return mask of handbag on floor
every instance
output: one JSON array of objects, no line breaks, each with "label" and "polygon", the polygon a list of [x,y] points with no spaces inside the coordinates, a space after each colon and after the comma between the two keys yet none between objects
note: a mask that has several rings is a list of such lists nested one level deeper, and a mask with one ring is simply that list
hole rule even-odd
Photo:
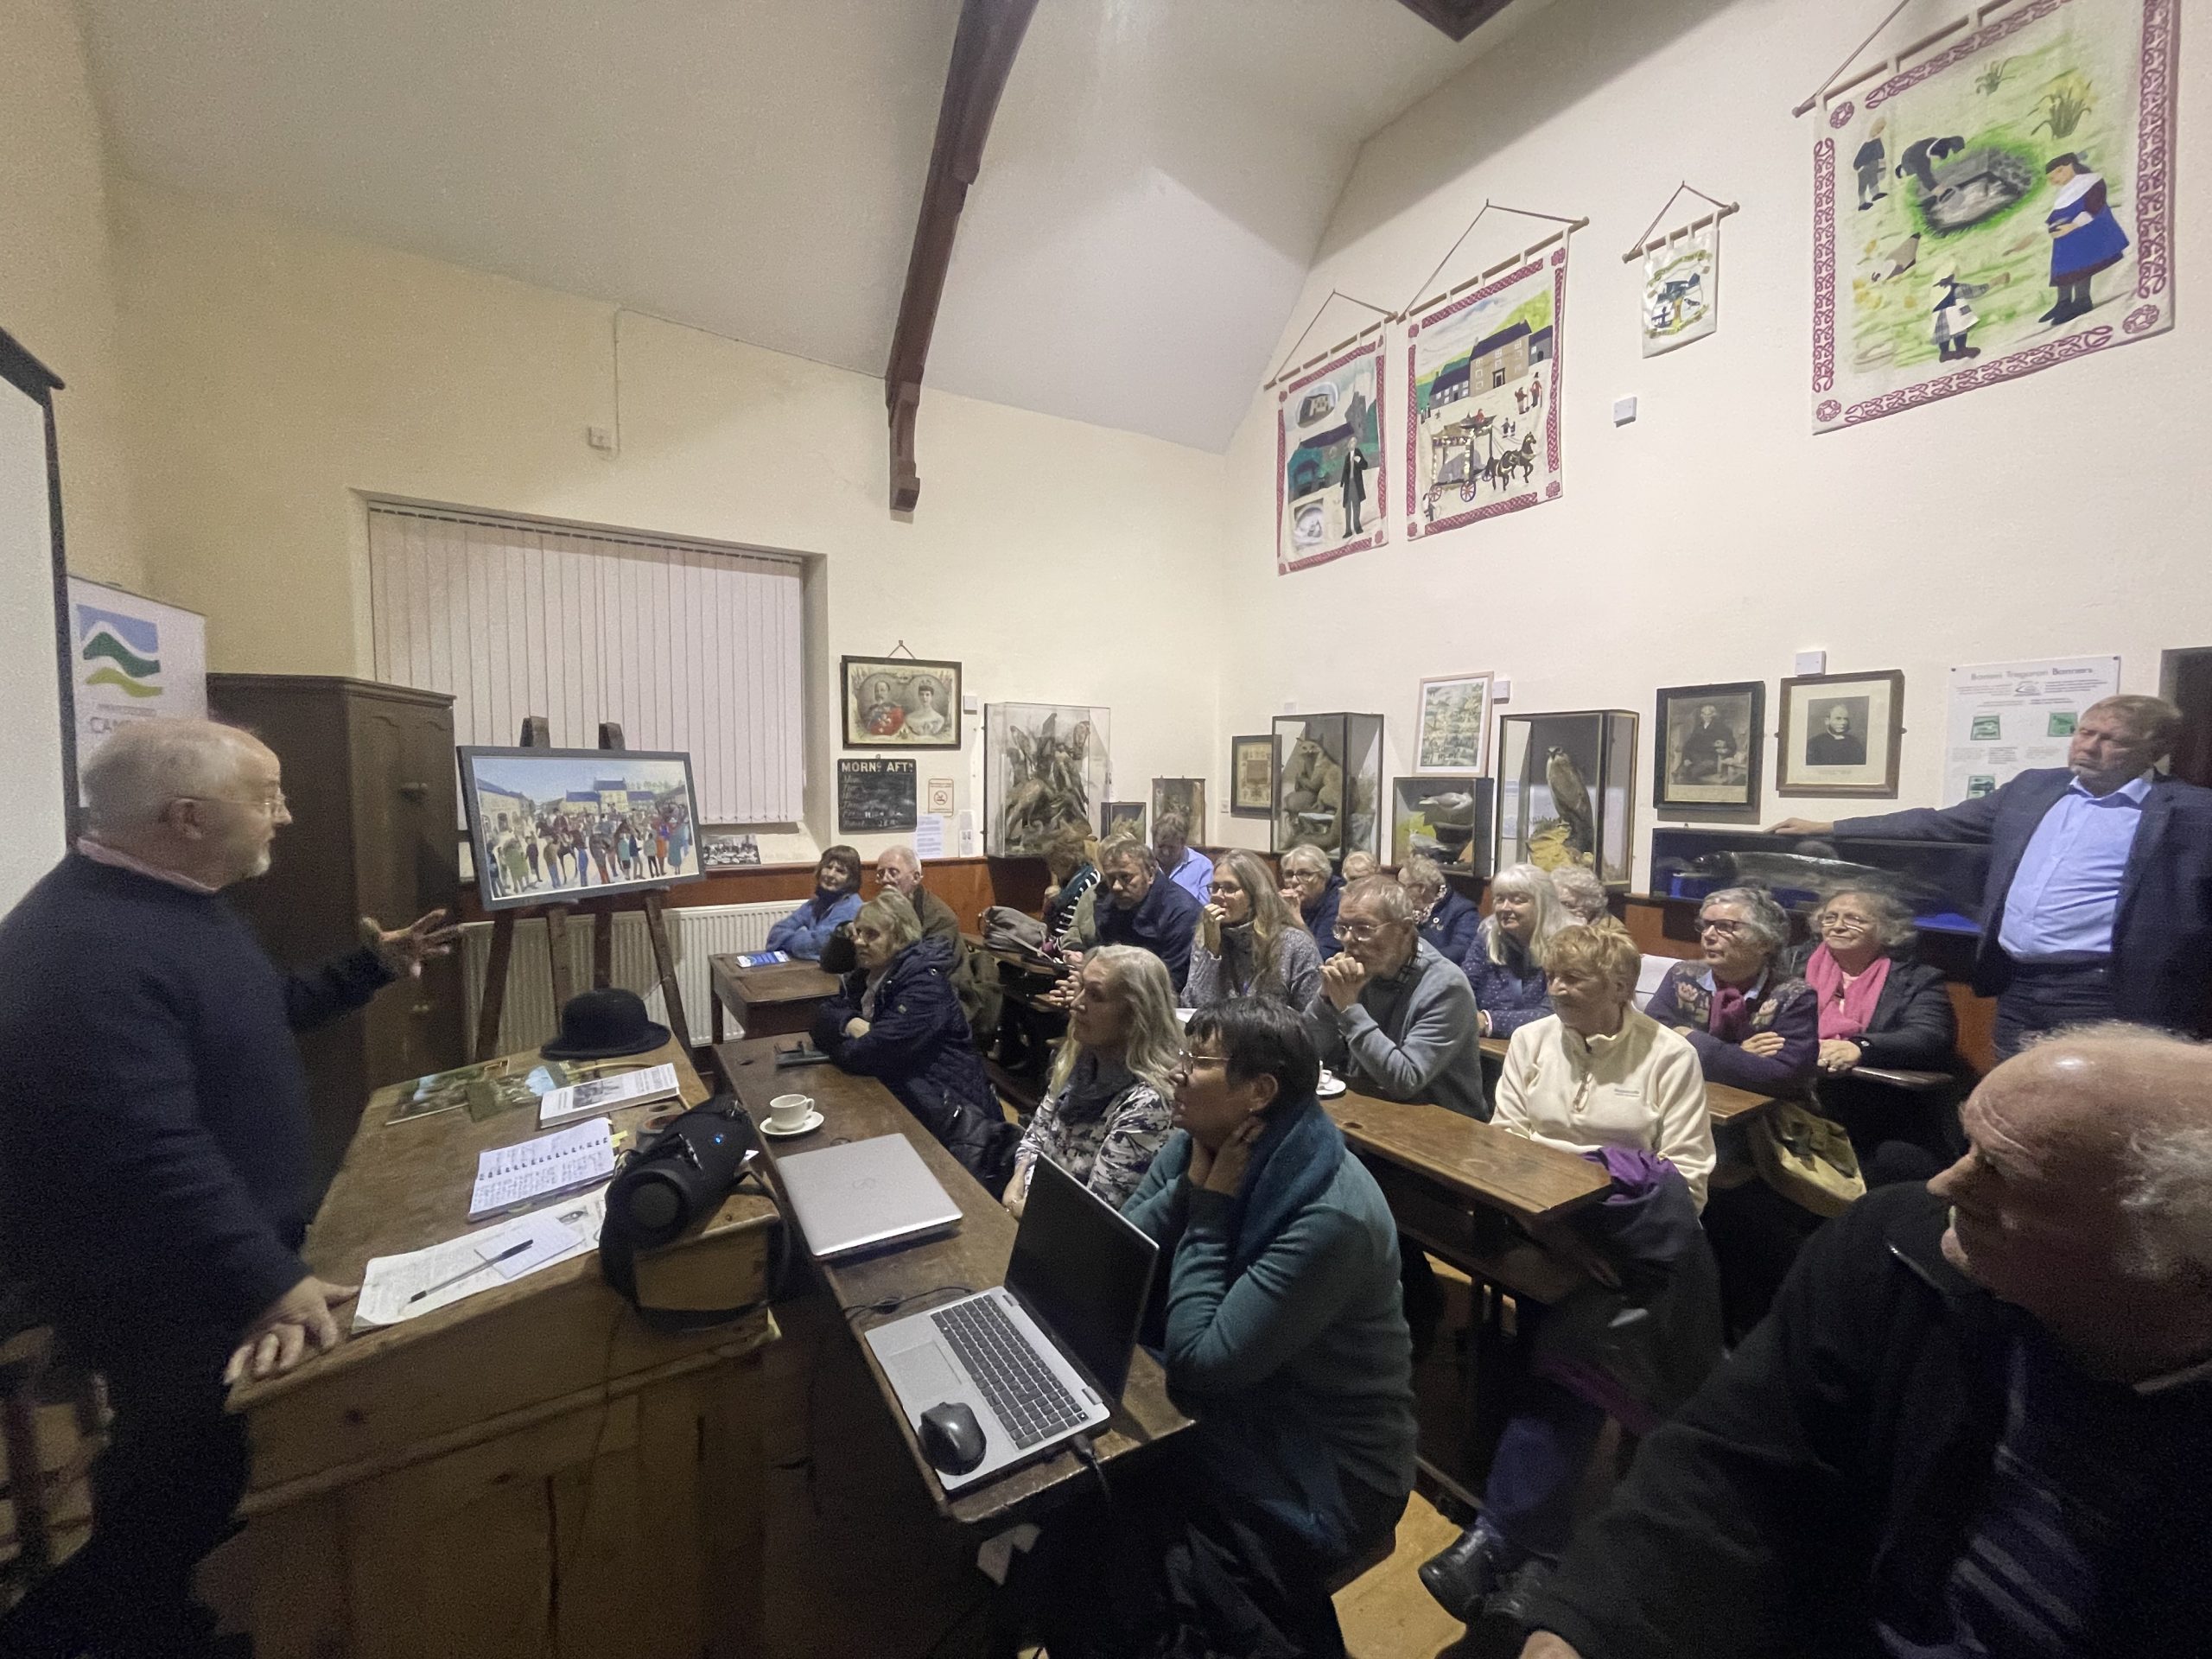
[{"label": "handbag on floor", "polygon": [[1845,1128],[1792,1101],[1776,1103],[1748,1126],[1751,1154],[1763,1179],[1778,1193],[1817,1215],[1833,1217],[1840,1214],[1867,1191],[1856,1154]]}]

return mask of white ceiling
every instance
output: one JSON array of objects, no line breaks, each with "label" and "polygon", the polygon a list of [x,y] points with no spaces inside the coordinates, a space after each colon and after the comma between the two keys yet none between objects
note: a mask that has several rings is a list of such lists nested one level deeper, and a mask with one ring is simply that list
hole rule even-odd
[{"label": "white ceiling", "polygon": [[[84,0],[95,86],[120,164],[132,175],[300,217],[358,237],[639,309],[879,377],[889,351],[959,0]],[[1219,450],[1260,383],[1361,141],[1491,47],[1535,0],[1456,46],[1393,0],[1041,0],[965,212],[927,370],[929,385]]]}]

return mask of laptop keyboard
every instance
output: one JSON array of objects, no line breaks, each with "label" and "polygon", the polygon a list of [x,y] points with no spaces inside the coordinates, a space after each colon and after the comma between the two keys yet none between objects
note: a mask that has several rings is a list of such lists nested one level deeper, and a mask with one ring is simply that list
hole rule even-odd
[{"label": "laptop keyboard", "polygon": [[1020,1450],[1083,1423],[1087,1410],[1042,1361],[994,1298],[978,1297],[932,1314],[933,1321]]}]

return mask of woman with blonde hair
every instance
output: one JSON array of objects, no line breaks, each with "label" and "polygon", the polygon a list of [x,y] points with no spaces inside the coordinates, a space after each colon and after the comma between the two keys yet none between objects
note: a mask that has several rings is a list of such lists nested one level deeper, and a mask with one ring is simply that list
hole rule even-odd
[{"label": "woman with blonde hair", "polygon": [[1004,1203],[1018,1217],[1022,1211],[1033,1166],[1039,1156],[1048,1158],[1117,1209],[1133,1194],[1172,1128],[1173,1076],[1184,1051],[1182,1027],[1175,1014],[1173,986],[1164,963],[1153,953],[1131,946],[1103,946],[1088,954],[1075,981],[1066,1037],[1058,1050],[1045,1093],[1016,1151]]},{"label": "woman with blonde hair", "polygon": [[1271,880],[1265,865],[1255,853],[1239,849],[1224,855],[1214,864],[1208,899],[1194,935],[1181,1006],[1193,1009],[1209,1007],[1233,997],[1263,997],[1303,1012],[1321,989],[1321,960],[1313,938]]},{"label": "woman with blonde hair", "polygon": [[1311,845],[1300,845],[1283,853],[1279,861],[1281,877],[1281,896],[1297,913],[1316,944],[1318,956],[1325,962],[1337,954],[1340,947],[1335,931],[1335,922],[1345,879],[1333,871],[1327,855]]},{"label": "woman with blonde hair", "polygon": [[1550,875],[1535,864],[1519,863],[1500,871],[1489,883],[1491,910],[1461,963],[1475,991],[1483,1035],[1506,1036],[1552,1012],[1545,985],[1546,946],[1565,921]]}]

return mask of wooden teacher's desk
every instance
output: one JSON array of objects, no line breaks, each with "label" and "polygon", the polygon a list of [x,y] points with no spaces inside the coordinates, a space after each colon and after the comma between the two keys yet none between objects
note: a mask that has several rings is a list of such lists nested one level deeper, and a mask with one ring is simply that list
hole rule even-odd
[{"label": "wooden teacher's desk", "polygon": [[[889,1134],[905,1135],[963,1214],[957,1232],[818,1265],[831,1297],[847,1313],[876,1303],[912,1296],[913,1305],[849,1319],[855,1333],[930,1305],[925,1294],[955,1286],[979,1291],[1002,1282],[1018,1225],[1014,1220],[880,1083],[823,1065],[778,1070],[772,1039],[752,1039],[722,1044],[716,1056],[735,1093],[757,1122],[766,1121],[769,1100],[781,1093],[803,1092],[813,1097],[826,1121],[821,1131],[785,1141],[763,1137],[773,1157]],[[952,1497],[943,1491],[866,1343],[850,1344],[868,1370],[939,1513],[963,1524],[1001,1526],[1068,1483],[1096,1479],[1071,1451],[1023,1465]],[[1164,1373],[1153,1357],[1139,1349],[1116,1415],[1092,1440],[1105,1465],[1189,1427],[1189,1420],[1168,1400]]]},{"label": "wooden teacher's desk", "polygon": [[[524,1655],[577,1659],[685,1659],[756,1653],[763,1596],[760,1368],[776,1327],[766,1309],[696,1335],[656,1334],[602,1282],[592,1252],[394,1326],[355,1336],[288,1376],[236,1389],[232,1408],[248,1417],[253,1460],[236,1602],[215,1582],[225,1614],[251,1629],[259,1659],[485,1659]],[[324,1281],[359,1285],[369,1258],[423,1248],[463,1234],[478,1154],[539,1133],[528,1106],[478,1122],[461,1109],[387,1126],[396,1088],[372,1098],[309,1235],[306,1259]],[[706,1226],[638,1262],[641,1294],[658,1306],[728,1306],[765,1298],[775,1207],[758,1195],[733,1195]],[[707,1097],[689,1061],[673,1043],[639,1062],[675,1064],[687,1104]],[[665,1100],[613,1115],[618,1133],[672,1109]]]},{"label": "wooden teacher's desk", "polygon": [[734,955],[713,955],[709,959],[713,995],[712,1041],[719,1046],[725,1039],[725,1009],[734,1017],[743,1037],[758,1038],[809,1032],[817,1008],[839,991],[839,981],[815,963],[797,960],[749,969]]}]

